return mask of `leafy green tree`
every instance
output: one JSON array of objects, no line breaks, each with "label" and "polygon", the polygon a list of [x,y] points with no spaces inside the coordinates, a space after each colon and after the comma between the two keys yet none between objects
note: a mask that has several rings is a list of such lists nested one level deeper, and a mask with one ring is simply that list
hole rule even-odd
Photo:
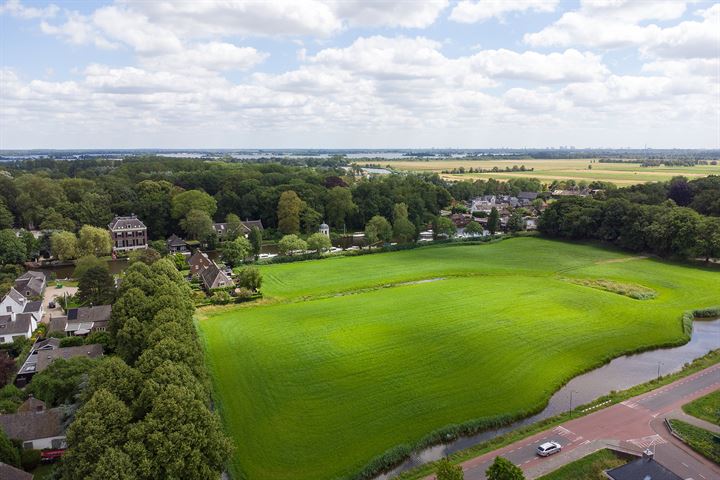
[{"label": "leafy green tree", "polygon": [[63,458],[63,478],[68,479],[91,478],[98,466],[98,460],[104,456],[107,450],[121,445],[125,442],[126,436],[131,420],[131,413],[128,407],[110,391],[103,389],[98,389],[92,396],[78,411],[73,422],[69,426],[67,432],[67,440],[69,448]]},{"label": "leafy green tree", "polygon": [[152,248],[149,247],[145,249],[139,249],[129,252],[128,257],[129,261],[131,265],[137,263],[143,263],[147,265],[151,265],[160,260],[161,256],[159,252]]},{"label": "leafy green tree", "polygon": [[198,240],[202,241],[208,238],[213,232],[213,223],[211,218],[205,211],[199,210],[190,210],[187,214],[180,222],[180,225],[187,234],[190,239]]},{"label": "leafy green tree", "polygon": [[307,243],[296,235],[285,235],[278,243],[278,250],[281,255],[293,255],[294,252],[299,251],[306,251],[308,246]]},{"label": "leafy green tree", "polygon": [[453,465],[448,459],[444,458],[436,463],[437,464],[436,477],[437,480],[463,480],[464,478],[462,467],[458,465]]},{"label": "leafy green tree", "polygon": [[40,256],[40,240],[35,238],[35,237],[31,232],[23,230],[20,234],[20,238],[22,239],[25,244],[28,259],[34,259]]},{"label": "leafy green tree", "polygon": [[321,233],[314,233],[308,237],[307,242],[307,249],[315,251],[319,254],[331,248],[332,244],[329,238],[325,235]]},{"label": "leafy green tree", "polygon": [[490,233],[494,235],[498,231],[500,227],[500,220],[499,213],[497,208],[493,207],[489,215],[488,220],[487,227]]},{"label": "leafy green tree", "polygon": [[524,222],[523,217],[521,213],[517,208],[512,213],[508,220],[507,226],[509,231],[513,233],[516,233],[520,231],[524,230]]},{"label": "leafy green tree", "polygon": [[52,208],[49,207],[42,221],[39,226],[41,230],[58,230],[73,231],[76,227],[76,223],[71,219],[64,216]]},{"label": "leafy green tree", "polygon": [[105,305],[112,304],[116,294],[115,283],[113,277],[110,273],[107,264],[92,266],[85,270],[79,279],[78,284],[77,298],[86,304],[93,305]]},{"label": "leafy green tree", "polygon": [[252,227],[249,233],[248,238],[251,244],[251,252],[256,258],[261,254],[263,236],[262,235],[262,231],[256,227]]},{"label": "leafy green tree", "polygon": [[353,201],[352,194],[349,188],[339,187],[334,187],[328,191],[325,204],[325,210],[327,218],[329,224],[337,228],[341,228],[346,222],[348,216],[356,212],[358,208]]},{"label": "leafy green tree", "polygon": [[172,195],[175,189],[172,183],[165,181],[142,180],[135,188],[136,199],[132,204],[135,209],[135,213],[141,218],[148,228],[148,233],[152,238],[159,239],[164,239],[168,237],[171,232],[170,228],[171,218],[170,212]]},{"label": "leafy green tree", "polygon": [[487,480],[524,480],[525,478],[521,469],[506,459],[498,456],[495,459],[493,463],[486,471]]},{"label": "leafy green tree", "polygon": [[697,241],[698,254],[708,262],[711,258],[720,258],[720,219],[716,217],[704,217],[700,226],[700,230]]},{"label": "leafy green tree", "polygon": [[452,237],[456,235],[457,230],[453,222],[448,218],[439,216],[434,219],[432,224],[433,228],[433,235],[435,239],[436,239],[442,236]]},{"label": "leafy green tree", "polygon": [[61,261],[65,261],[77,258],[77,238],[73,233],[65,231],[59,231],[53,233],[51,237],[51,247],[52,255],[59,259]]},{"label": "leafy green tree", "polygon": [[15,235],[15,232],[9,229],[0,230],[0,264],[18,264],[22,263],[26,260],[27,252],[25,243]]},{"label": "leafy green tree", "polygon": [[87,480],[135,480],[137,477],[135,471],[135,465],[128,455],[119,448],[112,447],[107,449],[97,461],[93,471],[87,478]]},{"label": "leafy green tree", "polygon": [[73,205],[72,217],[81,225],[86,224],[98,227],[105,227],[112,219],[113,215],[110,209],[111,201],[109,195],[103,193],[91,192],[84,196],[81,200]]},{"label": "leafy green tree", "polygon": [[89,375],[87,385],[83,393],[84,400],[87,401],[97,392],[101,390],[105,390],[113,394],[120,400],[129,405],[137,398],[142,387],[144,379],[138,371],[128,365],[120,358],[116,356],[109,356],[102,359]]},{"label": "leafy green tree", "polygon": [[473,221],[471,221],[465,226],[464,231],[467,234],[473,236],[480,235],[482,234],[484,230],[482,226],[479,222]]},{"label": "leafy green tree", "polygon": [[217,210],[217,204],[216,200],[205,192],[200,190],[188,190],[172,197],[171,206],[171,215],[176,219],[186,218],[191,211],[196,210],[206,213],[208,217],[212,217]]},{"label": "leafy green tree", "polygon": [[319,227],[322,222],[322,217],[321,213],[309,206],[310,205],[305,204],[301,212],[301,222],[304,233],[311,234],[318,231]]},{"label": "leafy green tree", "polygon": [[76,395],[80,393],[80,384],[92,370],[96,366],[97,362],[86,357],[76,357],[67,360],[60,358],[55,360],[44,370],[34,375],[28,387],[28,392],[45,402],[49,406],[56,406],[63,403],[74,403]]},{"label": "leafy green tree", "polygon": [[241,287],[246,288],[252,291],[258,291],[262,284],[262,277],[261,273],[258,268],[254,267],[244,267],[239,273],[237,277],[237,284]]},{"label": "leafy green tree", "polygon": [[383,242],[388,242],[392,239],[393,233],[393,227],[385,218],[379,215],[374,215],[367,223],[365,227],[365,236],[369,243],[370,244],[374,244],[380,241]]},{"label": "leafy green tree", "polygon": [[302,201],[294,191],[289,190],[282,193],[279,198],[277,211],[278,223],[278,228],[280,232],[286,235],[299,233],[300,227],[300,215],[303,205]]},{"label": "leafy green tree", "polygon": [[28,226],[40,225],[47,214],[51,211],[50,209],[66,202],[66,197],[60,185],[54,180],[44,176],[32,174],[27,174],[16,178],[14,182],[18,193],[16,200],[17,207],[24,223]]},{"label": "leafy green tree", "polygon": [[92,267],[107,267],[107,262],[93,255],[88,255],[80,257],[76,260],[75,264],[75,268],[73,272],[73,278],[78,279],[89,269]]},{"label": "leafy green tree", "polygon": [[0,229],[11,229],[14,224],[14,216],[7,207],[4,201],[0,198]]},{"label": "leafy green tree", "polygon": [[168,255],[169,253],[168,245],[166,240],[154,240],[149,242],[149,247],[155,250],[162,256]]},{"label": "leafy green tree", "polygon": [[232,267],[242,264],[243,262],[250,254],[252,247],[248,239],[241,236],[232,241],[228,241],[223,244],[222,253],[222,258],[225,263]]},{"label": "leafy green tree", "polygon": [[417,232],[415,226],[408,218],[408,209],[406,203],[396,203],[393,209],[393,229],[394,235],[398,242],[405,243],[415,240]]},{"label": "leafy green tree", "polygon": [[240,236],[243,230],[243,225],[240,219],[237,215],[231,213],[226,216],[227,230],[227,235],[225,240],[233,241]]},{"label": "leafy green tree", "polygon": [[231,450],[231,442],[224,436],[218,417],[207,408],[204,403],[196,398],[191,389],[184,386],[169,385],[153,399],[152,409],[142,419],[131,426],[128,432],[128,441],[125,450],[139,469],[137,479],[178,478],[189,480],[203,480],[219,477]]},{"label": "leafy green tree", "polygon": [[85,344],[85,339],[80,336],[73,336],[67,337],[67,336],[60,339],[60,348],[80,346]]},{"label": "leafy green tree", "polygon": [[[142,353],[146,346],[146,330],[143,324],[134,316],[124,320],[121,327],[117,331],[115,335],[116,353],[129,365],[134,365],[138,358]],[[112,315],[115,316],[115,311]]]},{"label": "leafy green tree", "polygon": [[13,444],[2,429],[0,429],[0,462],[2,462],[15,467],[20,467],[20,455],[18,450]]}]

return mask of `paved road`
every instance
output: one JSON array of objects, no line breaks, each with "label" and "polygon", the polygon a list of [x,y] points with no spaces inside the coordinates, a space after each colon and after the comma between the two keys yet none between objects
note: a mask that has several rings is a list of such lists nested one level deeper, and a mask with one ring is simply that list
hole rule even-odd
[{"label": "paved road", "polygon": [[48,282],[48,283],[43,296],[43,308],[45,312],[42,319],[42,323],[49,323],[51,318],[64,315],[64,313],[58,304],[54,309],[49,309],[49,302],[54,300],[57,297],[62,297],[65,292],[70,296],[74,295],[77,291],[77,287],[64,286],[59,289],[55,287],[55,282]]},{"label": "paved road", "polygon": [[[597,450],[610,446],[638,453],[647,448],[654,449],[657,460],[682,477],[697,480],[720,479],[720,467],[697,454],[669,434],[663,422],[665,417],[679,416],[681,405],[720,388],[720,365],[716,365],[661,388],[563,424],[479,457],[470,460],[462,464],[466,480],[484,480],[486,470],[496,456],[503,456],[522,468],[529,479],[534,479]],[[547,440],[559,441],[563,447],[561,453],[543,459],[534,454],[537,445]]]}]

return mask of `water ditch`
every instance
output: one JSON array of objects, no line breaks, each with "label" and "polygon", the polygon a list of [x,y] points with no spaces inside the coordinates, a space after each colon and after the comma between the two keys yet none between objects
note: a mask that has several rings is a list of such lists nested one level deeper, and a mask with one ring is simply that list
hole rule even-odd
[{"label": "water ditch", "polygon": [[382,475],[375,477],[375,480],[388,480],[403,472],[421,465],[438,460],[443,457],[486,441],[516,429],[568,411],[574,406],[589,403],[600,397],[615,391],[621,391],[665,375],[679,371],[684,365],[720,347],[720,319],[713,320],[694,320],[691,340],[686,344],[676,347],[648,351],[637,354],[621,356],[603,366],[574,378],[552,396],[546,408],[537,414],[499,429],[486,431],[472,436],[458,438],[446,444],[441,444],[418,451],[396,468]]}]

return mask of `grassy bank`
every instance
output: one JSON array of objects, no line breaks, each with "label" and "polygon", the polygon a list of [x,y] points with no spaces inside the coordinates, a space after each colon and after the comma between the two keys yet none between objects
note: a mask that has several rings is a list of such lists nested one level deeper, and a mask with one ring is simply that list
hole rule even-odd
[{"label": "grassy bank", "polygon": [[618,467],[627,463],[627,459],[621,457],[614,452],[606,449],[602,449],[576,461],[566,465],[551,473],[538,478],[537,480],[576,480],[580,479],[587,480],[606,480],[607,478],[603,472],[609,469]]},{"label": "grassy bank", "polygon": [[718,390],[687,404],[683,405],[682,409],[686,413],[693,416],[707,421],[720,426],[720,390]]},{"label": "grassy bank", "polygon": [[669,422],[676,434],[680,436],[691,448],[715,463],[720,464],[720,441],[716,440],[714,434],[706,430],[676,419],[671,419]]},{"label": "grassy bank", "polygon": [[[415,448],[498,425],[542,409],[553,392],[574,376],[623,353],[686,341],[680,319],[684,310],[714,304],[720,296],[717,272],[628,255],[614,250],[531,238],[518,238],[488,245],[431,247],[407,251],[260,267],[266,279],[263,293],[277,304],[220,310],[199,321],[219,406],[228,432],[236,441],[237,449],[230,469],[236,477],[288,479],[358,478],[358,471],[370,475],[369,463],[378,468],[389,466]],[[599,280],[643,286],[657,292],[657,297],[641,301],[599,289],[562,280],[568,278]]]}]

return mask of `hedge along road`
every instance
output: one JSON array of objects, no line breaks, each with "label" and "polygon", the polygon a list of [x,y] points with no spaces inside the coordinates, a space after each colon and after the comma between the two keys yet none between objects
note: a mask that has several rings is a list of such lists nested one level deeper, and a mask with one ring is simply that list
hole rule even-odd
[{"label": "hedge along road", "polygon": [[[556,389],[570,378],[624,352],[684,341],[680,315],[687,309],[720,304],[720,272],[633,256],[609,249],[530,238],[519,238],[480,246],[438,246],[400,252],[263,267],[266,295],[279,301],[273,305],[229,309],[210,314],[200,322],[217,399],[226,428],[237,444],[230,468],[236,479],[330,479],[355,475],[375,457],[402,443],[412,445],[427,435],[446,426],[499,415],[518,415],[540,409]],[[600,279],[647,287],[658,293],[653,300],[636,300],[622,295],[568,282],[566,278]],[[376,289],[352,295],[335,295],[385,285],[432,278],[445,280]]]}]

